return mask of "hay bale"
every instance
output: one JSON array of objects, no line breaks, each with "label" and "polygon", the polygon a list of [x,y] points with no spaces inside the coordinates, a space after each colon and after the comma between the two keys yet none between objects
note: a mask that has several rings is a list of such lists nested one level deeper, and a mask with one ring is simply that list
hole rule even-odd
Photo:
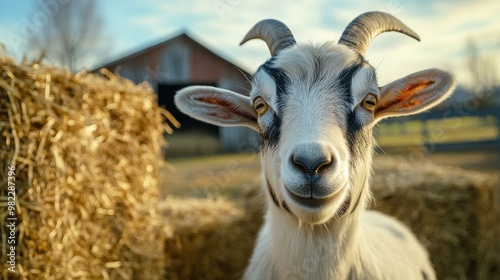
[{"label": "hay bale", "polygon": [[500,251],[495,248],[500,247],[498,226],[499,219],[496,198],[496,191],[499,181],[497,176],[455,168],[434,166],[407,166],[395,161],[384,162],[375,169],[374,186],[373,191],[375,198],[374,208],[397,218],[411,227],[421,241],[428,249],[439,279],[499,279],[500,257]]},{"label": "hay bale", "polygon": [[[155,95],[146,83],[138,86],[109,72],[103,72],[104,76],[82,72],[75,75],[65,71],[33,63],[20,65],[8,58],[0,57],[0,185],[0,204],[2,239],[1,267],[3,280],[14,276],[24,279],[61,279],[65,278],[106,279],[160,279],[163,265],[162,243],[160,235],[161,219],[155,210],[158,194],[158,176],[161,149],[165,127],[161,111],[156,104]],[[15,166],[16,189],[17,243],[16,274],[8,274],[6,260],[6,234],[7,197],[6,186],[8,166]]]},{"label": "hay bale", "polygon": [[259,213],[251,212],[246,212],[243,208],[224,198],[209,199],[176,198],[169,196],[160,206],[161,212],[166,219],[166,226],[163,234],[167,236],[165,243],[165,256],[166,262],[165,271],[166,279],[172,280],[195,279],[241,279],[254,245],[256,235],[262,222],[262,218]]}]

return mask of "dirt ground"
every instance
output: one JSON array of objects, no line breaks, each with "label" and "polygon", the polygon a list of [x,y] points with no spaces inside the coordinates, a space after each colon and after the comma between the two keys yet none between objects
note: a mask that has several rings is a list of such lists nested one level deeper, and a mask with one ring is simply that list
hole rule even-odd
[{"label": "dirt ground", "polygon": [[[169,195],[188,197],[198,197],[225,196],[235,199],[242,198],[245,187],[260,185],[260,163],[259,154],[231,154],[190,158],[176,158],[168,161],[168,166],[162,170],[162,197]],[[374,158],[374,166],[386,160],[396,160],[402,164],[408,164],[417,166],[431,164],[460,167],[466,170],[476,170],[489,173],[500,174],[500,151],[475,151],[426,154],[419,149],[405,153],[399,153],[379,152]]]}]

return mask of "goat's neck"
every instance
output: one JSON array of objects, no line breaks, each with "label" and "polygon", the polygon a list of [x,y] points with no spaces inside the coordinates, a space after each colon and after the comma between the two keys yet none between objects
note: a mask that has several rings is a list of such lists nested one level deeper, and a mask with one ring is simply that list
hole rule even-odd
[{"label": "goat's neck", "polygon": [[[359,216],[366,206],[370,193],[368,186],[370,173],[366,167],[363,174],[357,173],[357,178],[351,178],[352,189],[361,191],[351,193],[351,206],[341,218],[334,218],[326,224],[314,226],[300,222],[293,214],[276,207],[272,201],[268,200],[268,207],[266,221],[271,231],[273,259],[278,273],[287,279],[327,279],[347,278],[352,265],[359,256],[359,243],[358,228]],[[367,158],[365,163],[371,162],[371,158]],[[355,206],[357,199],[360,201]]]},{"label": "goat's neck", "polygon": [[346,278],[355,259],[359,258],[358,241],[358,219],[359,211],[356,211],[327,226],[312,226],[305,224],[300,225],[296,220],[287,213],[280,212],[275,208],[268,210],[268,218],[270,219],[272,246],[272,257],[276,271],[281,278],[286,279],[332,279],[333,276]]}]

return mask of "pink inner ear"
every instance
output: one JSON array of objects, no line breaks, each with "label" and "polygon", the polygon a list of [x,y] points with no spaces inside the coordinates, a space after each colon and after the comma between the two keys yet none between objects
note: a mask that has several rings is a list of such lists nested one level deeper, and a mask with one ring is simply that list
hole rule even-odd
[{"label": "pink inner ear", "polygon": [[241,116],[253,121],[256,121],[256,118],[244,110],[240,109],[235,105],[229,102],[222,99],[208,96],[201,95],[203,96],[198,96],[193,99],[195,100],[204,103],[215,105],[221,109],[218,112],[214,111],[208,113],[209,116],[221,119],[228,120],[232,118],[231,113]]},{"label": "pink inner ear", "polygon": [[216,112],[212,112],[208,113],[208,115],[215,118],[220,119],[228,120],[231,119],[231,115],[226,113]]},{"label": "pink inner ear", "polygon": [[212,97],[204,96],[200,96],[195,98],[195,101],[212,104],[219,106],[225,107],[226,108],[230,108],[231,106],[231,104],[230,103],[220,99]]},{"label": "pink inner ear", "polygon": [[433,80],[424,80],[426,81],[422,81],[415,83],[411,84],[404,89],[403,88],[403,92],[408,92],[408,94],[413,95],[415,91],[419,91],[433,84],[434,84],[435,81]]},{"label": "pink inner ear", "polygon": [[402,107],[405,108],[412,108],[422,103],[423,100],[420,98],[414,98],[417,94],[431,85],[434,84],[434,80],[426,80],[428,81],[423,81],[413,84],[410,85],[403,90],[402,93],[404,97],[404,102],[403,100]]},{"label": "pink inner ear", "polygon": [[418,98],[418,93],[435,83],[435,80],[424,80],[420,81],[417,81],[408,85],[404,88],[397,92],[397,96],[390,101],[377,108],[376,112],[383,111],[395,105],[399,104],[398,108],[399,107],[404,108],[411,108],[417,106],[422,103],[423,100],[420,98]]}]

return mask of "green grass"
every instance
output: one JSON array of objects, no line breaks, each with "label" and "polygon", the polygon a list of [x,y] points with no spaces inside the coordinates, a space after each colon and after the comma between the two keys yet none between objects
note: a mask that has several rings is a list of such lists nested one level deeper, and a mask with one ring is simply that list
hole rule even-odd
[{"label": "green grass", "polygon": [[217,153],[221,151],[220,143],[217,136],[206,133],[194,131],[187,131],[189,132],[175,133],[171,135],[166,135],[165,139],[168,143],[168,147],[166,148],[166,152],[167,156],[172,157],[181,157],[187,154],[194,155],[192,154],[200,155],[204,155]]},{"label": "green grass", "polygon": [[402,123],[394,123],[382,124],[377,127],[376,134],[377,143],[382,147],[399,146],[410,146],[421,145],[425,142],[438,143],[447,143],[466,142],[498,139],[499,133],[495,118],[491,116],[486,118],[474,117],[469,117],[451,118],[440,120],[432,120],[425,123],[420,121],[410,121]]}]

